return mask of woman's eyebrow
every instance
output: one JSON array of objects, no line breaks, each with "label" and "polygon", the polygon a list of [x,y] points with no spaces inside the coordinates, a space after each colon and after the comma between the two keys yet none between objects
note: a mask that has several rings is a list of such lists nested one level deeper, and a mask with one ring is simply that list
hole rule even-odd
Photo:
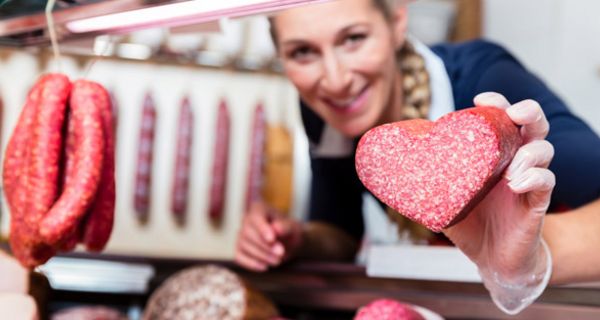
[{"label": "woman's eyebrow", "polygon": [[[338,39],[342,36],[346,34],[352,29],[356,27],[365,26],[369,25],[368,24],[367,22],[359,22],[357,23],[353,23],[346,26],[337,31],[334,37],[334,39]],[[286,46],[303,45],[309,44],[310,40],[290,38],[292,39],[286,39],[280,43],[282,46]]]},{"label": "woman's eyebrow", "polygon": [[348,25],[344,27],[337,32],[337,34],[346,33],[351,29],[357,27],[365,27],[369,24],[366,22],[357,22]]},{"label": "woman's eyebrow", "polygon": [[304,45],[310,42],[300,39],[290,39],[288,40],[282,41],[281,45],[284,46],[291,46]]},{"label": "woman's eyebrow", "polygon": [[367,27],[368,23],[366,22],[356,22],[358,23],[353,23],[344,27],[337,32],[336,31],[335,38],[337,40],[338,40],[342,37],[350,33],[351,29],[358,27]]}]

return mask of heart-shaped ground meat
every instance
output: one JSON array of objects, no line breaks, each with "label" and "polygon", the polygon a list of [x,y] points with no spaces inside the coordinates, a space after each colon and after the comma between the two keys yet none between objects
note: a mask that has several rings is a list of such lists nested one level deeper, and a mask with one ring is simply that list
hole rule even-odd
[{"label": "heart-shaped ground meat", "polygon": [[418,119],[387,124],[371,129],[361,139],[356,150],[356,167],[358,175],[363,184],[379,199],[405,216],[422,224],[433,231],[438,232],[463,218],[489,191],[499,180],[503,172],[522,143],[519,129],[502,109],[491,107],[476,107],[450,113],[435,122]]}]

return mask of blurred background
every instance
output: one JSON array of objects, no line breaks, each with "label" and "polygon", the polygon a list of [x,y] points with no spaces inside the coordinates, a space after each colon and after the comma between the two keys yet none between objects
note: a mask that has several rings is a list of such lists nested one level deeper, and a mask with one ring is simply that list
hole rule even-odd
[{"label": "blurred background", "polygon": [[[104,255],[115,257],[132,257],[168,259],[231,260],[241,219],[250,199],[262,198],[283,213],[301,218],[305,216],[310,176],[308,145],[299,116],[298,95],[282,74],[271,40],[266,16],[258,14],[211,18],[199,23],[130,31],[113,25],[100,30],[85,30],[91,26],[83,24],[67,25],[68,17],[79,17],[91,5],[97,10],[108,10],[103,5],[111,1],[60,0],[56,4],[57,29],[62,36],[59,41],[61,58],[56,60],[48,43],[48,33],[44,26],[28,28],[21,25],[26,17],[41,17],[45,1],[9,1],[0,1],[0,143],[4,150],[29,89],[41,73],[59,70],[74,79],[82,77],[100,82],[111,92],[116,113],[117,169],[117,199],[115,228]],[[417,38],[429,45],[447,41],[456,42],[484,38],[502,44],[564,99],[573,111],[600,134],[600,108],[597,95],[600,89],[600,2],[593,0],[416,0],[409,3],[409,31]],[[181,117],[181,109],[184,99],[189,100],[193,128],[187,153],[190,157],[189,186],[184,212],[174,212],[172,207]],[[153,160],[150,164],[149,208],[142,213],[134,204],[141,129],[145,105],[155,108],[154,139],[151,143]],[[217,221],[209,215],[216,151],[220,146],[226,149],[224,206]],[[3,200],[0,216],[0,231],[4,240],[8,235],[9,212]],[[373,234],[391,232],[384,221],[373,218],[368,231]],[[224,108],[230,121],[229,127],[218,128],[217,116]],[[123,12],[133,1],[112,1],[114,10]],[[218,141],[217,129],[229,130],[230,141]],[[46,272],[53,271],[51,262]]]},{"label": "blurred background", "polygon": [[[282,75],[270,37],[266,16],[257,16],[218,19],[206,23],[168,28],[148,28],[131,33],[67,38],[60,42],[61,70],[73,78],[84,77],[98,81],[111,91],[118,112],[117,143],[118,182],[117,223],[107,252],[167,256],[230,258],[245,203],[252,150],[250,140],[256,107],[262,105],[271,140],[268,145],[287,139],[276,155],[263,154],[272,164],[278,156],[289,166],[286,179],[265,178],[266,185],[261,186],[261,193],[285,190],[266,196],[286,213],[301,217],[305,214],[310,170],[306,151],[307,144],[299,118],[297,94]],[[411,33],[428,45],[446,41],[463,41],[482,37],[502,44],[560,95],[575,112],[600,133],[600,111],[595,97],[600,83],[600,26],[595,13],[600,12],[600,5],[596,1],[534,0],[525,2],[514,0],[418,0],[409,3]],[[21,34],[2,37],[0,51],[0,96],[3,102],[2,133],[1,142],[5,146],[29,87],[41,72],[56,70],[57,64],[46,44],[15,48],[14,43],[38,41],[49,35],[30,31]],[[155,154],[152,169],[151,203],[146,224],[138,221],[133,204],[139,125],[146,94],[151,94],[157,112]],[[184,97],[189,97],[195,122],[191,150],[189,205],[186,210],[186,223],[180,226],[170,212],[179,108]],[[215,124],[218,106],[221,100],[226,102],[231,119],[231,134],[225,205],[222,225],[210,224],[207,215],[215,137]],[[46,1],[8,1],[2,6],[1,17],[5,20],[41,11]],[[88,2],[83,0],[58,2],[56,7],[71,10]],[[6,236],[8,219],[4,213],[1,230]]]}]

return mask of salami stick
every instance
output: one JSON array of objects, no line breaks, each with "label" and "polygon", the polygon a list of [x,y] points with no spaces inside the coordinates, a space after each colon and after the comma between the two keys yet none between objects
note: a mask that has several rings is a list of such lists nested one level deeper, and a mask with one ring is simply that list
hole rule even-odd
[{"label": "salami stick", "polygon": [[156,112],[153,99],[151,95],[147,94],[143,105],[139,140],[134,197],[134,207],[140,221],[143,222],[147,221],[150,201],[151,175],[153,156],[153,146],[155,130]]},{"label": "salami stick", "polygon": [[217,222],[222,219],[224,206],[228,164],[228,159],[230,127],[230,121],[229,114],[226,102],[222,100],[219,105],[217,117],[216,130],[215,132],[216,136],[214,150],[213,170],[212,171],[213,178],[211,188],[210,199],[209,216],[213,222]]},{"label": "salami stick", "polygon": [[175,165],[172,190],[172,201],[171,208],[176,220],[180,223],[183,223],[188,201],[189,175],[193,129],[193,115],[191,109],[189,98],[183,99],[180,109],[177,131],[177,143],[175,159]]},{"label": "salami stick", "polygon": [[111,100],[109,94],[103,90],[104,99],[107,103],[100,104],[102,121],[103,134],[105,141],[104,155],[99,187],[95,198],[84,221],[83,228],[83,241],[88,251],[101,251],[109,240],[113,228],[115,209],[116,186],[115,185],[115,156],[114,119],[113,112],[114,108],[111,107]]},{"label": "salami stick", "polygon": [[68,136],[74,135],[74,147],[72,165],[72,169],[66,172],[65,186],[59,198],[40,223],[40,234],[46,243],[52,245],[57,245],[65,241],[75,231],[95,197],[99,185],[103,162],[105,145],[105,141],[103,133],[102,108],[109,105],[108,96],[103,88],[95,83],[83,80],[78,80],[73,85],[70,101],[71,115]]},{"label": "salami stick", "polygon": [[258,104],[255,110],[254,115],[252,131],[251,135],[249,172],[246,197],[246,211],[248,211],[252,203],[261,200],[262,181],[264,157],[265,139],[265,129],[266,127],[264,110],[262,104]]},{"label": "salami stick", "polygon": [[[31,268],[43,263],[55,253],[55,249],[43,242],[39,234],[38,225],[58,196],[59,186],[59,164],[62,153],[62,130],[64,123],[66,103],[70,93],[71,85],[67,77],[59,74],[48,74],[40,78],[28,97],[27,102],[11,139],[4,168],[4,181],[11,187],[7,194],[11,211],[11,221],[10,242],[13,253],[23,266]],[[10,170],[15,170],[16,174],[11,178]]]}]

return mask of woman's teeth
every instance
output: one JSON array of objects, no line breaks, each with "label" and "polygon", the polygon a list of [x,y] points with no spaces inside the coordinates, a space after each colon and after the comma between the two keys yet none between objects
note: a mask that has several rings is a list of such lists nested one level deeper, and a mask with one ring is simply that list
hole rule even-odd
[{"label": "woman's teeth", "polygon": [[332,100],[331,102],[335,107],[340,108],[347,108],[351,107],[354,102],[356,101],[356,97],[352,97],[352,98],[341,100]]},{"label": "woman's teeth", "polygon": [[360,91],[360,93],[349,98],[341,99],[331,99],[331,98],[324,100],[328,105],[333,108],[343,112],[350,112],[359,108],[364,104],[369,90],[365,89]]}]

